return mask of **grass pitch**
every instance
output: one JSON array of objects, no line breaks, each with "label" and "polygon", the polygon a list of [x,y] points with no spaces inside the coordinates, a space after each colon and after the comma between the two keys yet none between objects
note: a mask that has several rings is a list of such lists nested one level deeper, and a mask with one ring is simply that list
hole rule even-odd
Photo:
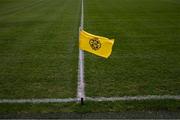
[{"label": "grass pitch", "polygon": [[45,98],[59,98],[76,97],[77,75],[78,51],[78,31],[80,11],[80,1],[72,2],[72,0],[53,0],[53,2],[50,0],[0,0],[0,68],[0,98]]},{"label": "grass pitch", "polygon": [[111,57],[107,60],[85,53],[85,70],[86,92],[86,96],[109,96],[107,97],[115,96],[138,95],[161,95],[165,94],[176,95],[180,94],[180,55],[180,3],[176,0],[85,0],[85,29],[89,32],[111,38],[116,38]]},{"label": "grass pitch", "polygon": [[[85,30],[91,33],[104,36],[111,38],[115,38],[115,43],[111,57],[107,60],[85,52],[85,81],[86,85],[85,92],[87,96],[109,96],[107,97],[130,95],[163,95],[167,94],[174,95],[180,95],[180,61],[180,44],[178,40],[180,39],[180,4],[178,0],[84,0],[85,16]],[[78,30],[80,18],[80,10],[81,0],[0,0],[0,99],[39,98],[59,98],[76,97],[78,60]],[[115,112],[127,110],[179,110],[180,101],[166,100],[164,101],[152,101],[112,102],[86,102],[83,107],[76,103],[50,104],[0,104],[0,113],[34,113],[65,112]]]}]

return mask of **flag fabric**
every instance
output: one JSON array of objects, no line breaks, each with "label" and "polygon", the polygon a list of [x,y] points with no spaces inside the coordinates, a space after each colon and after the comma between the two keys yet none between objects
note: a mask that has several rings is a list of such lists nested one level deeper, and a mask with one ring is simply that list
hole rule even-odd
[{"label": "flag fabric", "polygon": [[102,57],[107,58],[111,55],[112,49],[112,47],[114,43],[114,39],[109,39],[105,37],[94,35],[84,31],[85,30],[80,30],[80,36],[79,45],[80,49],[84,50],[88,52],[93,53],[97,55]]}]

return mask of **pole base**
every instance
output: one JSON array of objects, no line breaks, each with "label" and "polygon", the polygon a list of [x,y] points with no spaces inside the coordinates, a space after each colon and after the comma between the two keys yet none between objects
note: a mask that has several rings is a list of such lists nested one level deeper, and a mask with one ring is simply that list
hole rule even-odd
[{"label": "pole base", "polygon": [[81,98],[81,105],[84,105],[84,100],[85,99]]}]

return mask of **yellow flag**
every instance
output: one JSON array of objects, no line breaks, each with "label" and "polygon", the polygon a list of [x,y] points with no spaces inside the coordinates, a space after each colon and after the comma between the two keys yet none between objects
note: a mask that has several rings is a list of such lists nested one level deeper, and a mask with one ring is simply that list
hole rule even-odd
[{"label": "yellow flag", "polygon": [[81,30],[80,33],[80,42],[79,40],[80,46],[79,44],[80,48],[80,49],[90,52],[102,57],[108,58],[110,55],[112,51],[112,47],[114,43],[114,41],[112,38],[111,40],[107,38],[95,35],[88,33],[83,30]]}]

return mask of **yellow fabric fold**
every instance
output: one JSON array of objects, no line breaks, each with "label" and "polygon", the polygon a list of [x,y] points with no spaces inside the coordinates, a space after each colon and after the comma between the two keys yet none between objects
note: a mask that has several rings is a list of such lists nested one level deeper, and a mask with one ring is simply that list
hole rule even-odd
[{"label": "yellow fabric fold", "polygon": [[85,30],[81,30],[80,32],[80,36],[79,45],[80,49],[81,49],[88,52],[95,54],[102,57],[107,58],[111,55],[112,49],[114,43],[114,39],[109,39],[105,37],[94,35],[84,31]]}]

